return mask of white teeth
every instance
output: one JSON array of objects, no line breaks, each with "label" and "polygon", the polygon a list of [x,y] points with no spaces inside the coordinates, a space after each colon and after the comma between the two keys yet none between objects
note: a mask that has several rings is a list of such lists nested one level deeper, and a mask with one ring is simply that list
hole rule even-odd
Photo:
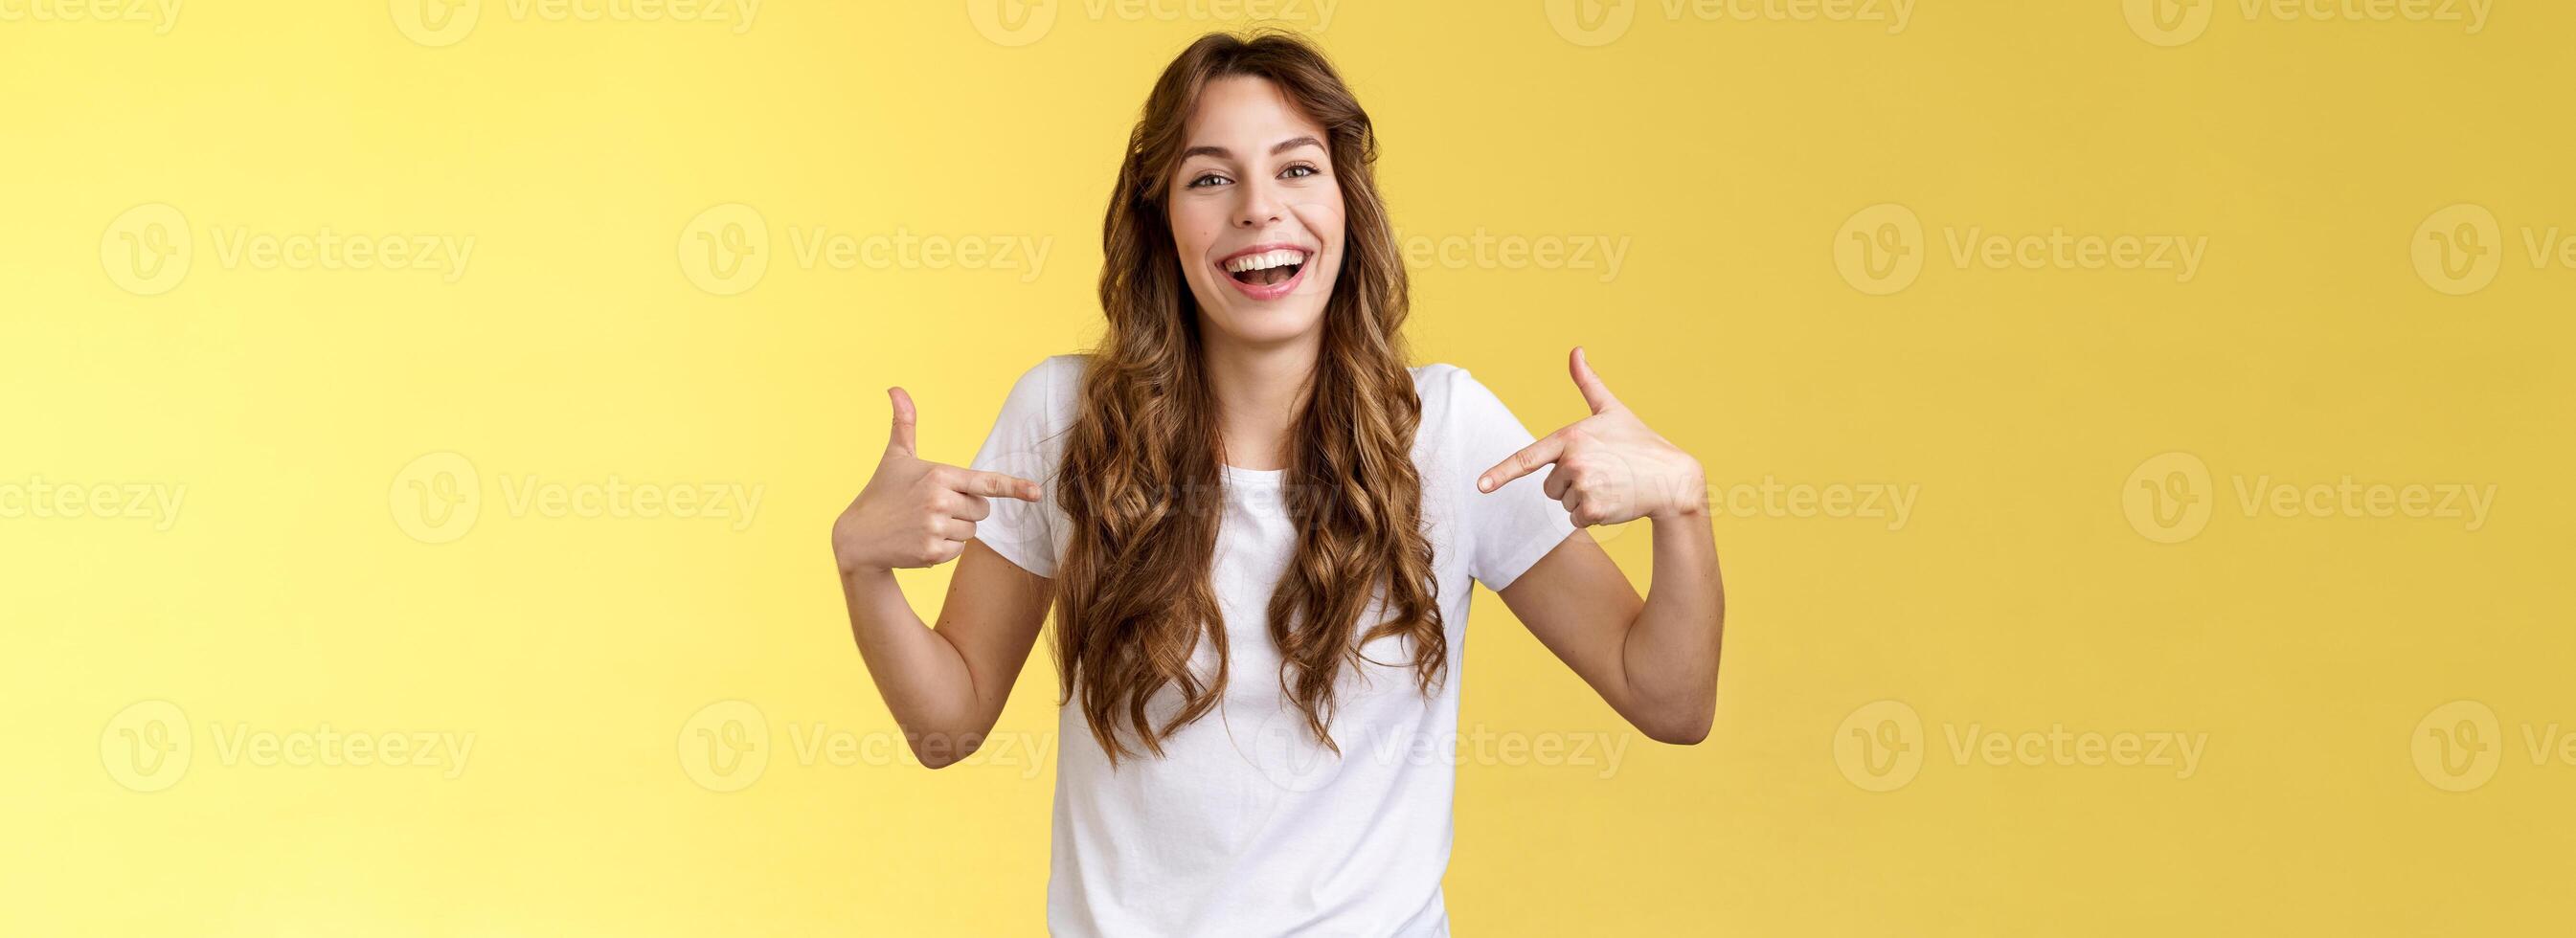
[{"label": "white teeth", "polygon": [[1307,254],[1301,250],[1283,249],[1242,256],[1227,262],[1224,268],[1230,272],[1241,272],[1303,263]]}]

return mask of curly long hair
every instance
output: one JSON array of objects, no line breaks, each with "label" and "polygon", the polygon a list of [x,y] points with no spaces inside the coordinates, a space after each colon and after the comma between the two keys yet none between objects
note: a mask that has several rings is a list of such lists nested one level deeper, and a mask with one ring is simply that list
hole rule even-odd
[{"label": "curly long hair", "polygon": [[[1184,127],[1202,89],[1215,78],[1263,77],[1328,133],[1327,146],[1346,209],[1345,255],[1323,317],[1321,350],[1307,400],[1292,422],[1281,496],[1298,537],[1294,555],[1267,605],[1268,631],[1284,658],[1279,681],[1317,740],[1338,752],[1329,732],[1340,670],[1368,663],[1361,645],[1391,635],[1409,647],[1419,689],[1427,695],[1444,679],[1448,652],[1429,540],[1421,529],[1421,478],[1409,454],[1421,414],[1402,331],[1408,312],[1406,273],[1372,172],[1378,149],[1369,117],[1321,52],[1290,34],[1217,35],[1197,39],[1162,72],[1131,135],[1104,223],[1104,261],[1097,291],[1109,326],[1092,356],[1056,485],[1073,530],[1059,571],[1056,642],[1063,705],[1078,703],[1113,765],[1135,745],[1160,758],[1164,738],[1216,708],[1225,692],[1229,648],[1210,572],[1221,515],[1221,434],[1203,357],[1196,305],[1181,268],[1164,200],[1186,143]],[[1166,687],[1177,689],[1181,707],[1158,726],[1147,703]],[[1211,677],[1192,673],[1189,663],[1200,641],[1213,642],[1218,666]],[[1381,600],[1386,619],[1359,631],[1361,615]]]}]

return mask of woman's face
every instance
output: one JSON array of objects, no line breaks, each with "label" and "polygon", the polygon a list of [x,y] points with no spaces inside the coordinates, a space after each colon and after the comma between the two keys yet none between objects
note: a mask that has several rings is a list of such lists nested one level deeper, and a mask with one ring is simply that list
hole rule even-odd
[{"label": "woman's face", "polygon": [[1273,344],[1302,337],[1318,330],[1340,266],[1344,239],[1344,204],[1326,143],[1326,131],[1301,113],[1265,78],[1237,76],[1213,80],[1204,87],[1185,129],[1186,149],[1166,199],[1181,266],[1208,328],[1247,344]]}]

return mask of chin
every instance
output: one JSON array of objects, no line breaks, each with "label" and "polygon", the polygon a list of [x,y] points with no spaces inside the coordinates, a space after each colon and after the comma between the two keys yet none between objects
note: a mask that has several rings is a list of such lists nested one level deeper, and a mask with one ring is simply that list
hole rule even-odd
[{"label": "chin", "polygon": [[1205,315],[1205,321],[1228,337],[1242,343],[1260,345],[1286,342],[1304,337],[1319,328],[1323,317],[1321,303],[1295,309],[1279,308],[1282,304],[1266,304],[1267,308],[1228,308]]}]

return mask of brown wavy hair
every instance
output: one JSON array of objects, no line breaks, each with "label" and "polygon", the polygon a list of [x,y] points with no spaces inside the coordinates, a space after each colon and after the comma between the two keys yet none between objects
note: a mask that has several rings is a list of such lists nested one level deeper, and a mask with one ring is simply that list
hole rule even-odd
[{"label": "brown wavy hair", "polygon": [[[1372,172],[1378,149],[1369,117],[1321,52],[1291,34],[1216,34],[1197,39],[1161,73],[1134,128],[1107,211],[1099,295],[1108,327],[1091,360],[1056,485],[1073,530],[1059,571],[1056,642],[1063,705],[1078,703],[1113,765],[1131,750],[1122,733],[1159,758],[1164,738],[1218,706],[1225,692],[1229,648],[1210,572],[1222,508],[1221,433],[1201,348],[1196,302],[1184,278],[1164,201],[1186,144],[1185,123],[1209,81],[1241,75],[1267,79],[1306,116],[1327,130],[1331,167],[1345,205],[1345,250],[1323,317],[1321,350],[1304,408],[1293,418],[1281,493],[1297,536],[1294,556],[1267,605],[1268,631],[1282,653],[1281,689],[1300,709],[1314,738],[1338,752],[1329,732],[1340,669],[1369,663],[1360,646],[1387,635],[1407,640],[1419,689],[1427,695],[1444,677],[1448,652],[1430,544],[1419,523],[1421,480],[1409,453],[1421,415],[1401,328],[1408,314],[1407,277]],[[1180,709],[1158,726],[1147,703],[1166,687],[1178,690]],[[1210,679],[1187,666],[1199,641],[1213,641],[1218,667]],[[1381,601],[1386,620],[1357,630],[1370,603]]]}]

